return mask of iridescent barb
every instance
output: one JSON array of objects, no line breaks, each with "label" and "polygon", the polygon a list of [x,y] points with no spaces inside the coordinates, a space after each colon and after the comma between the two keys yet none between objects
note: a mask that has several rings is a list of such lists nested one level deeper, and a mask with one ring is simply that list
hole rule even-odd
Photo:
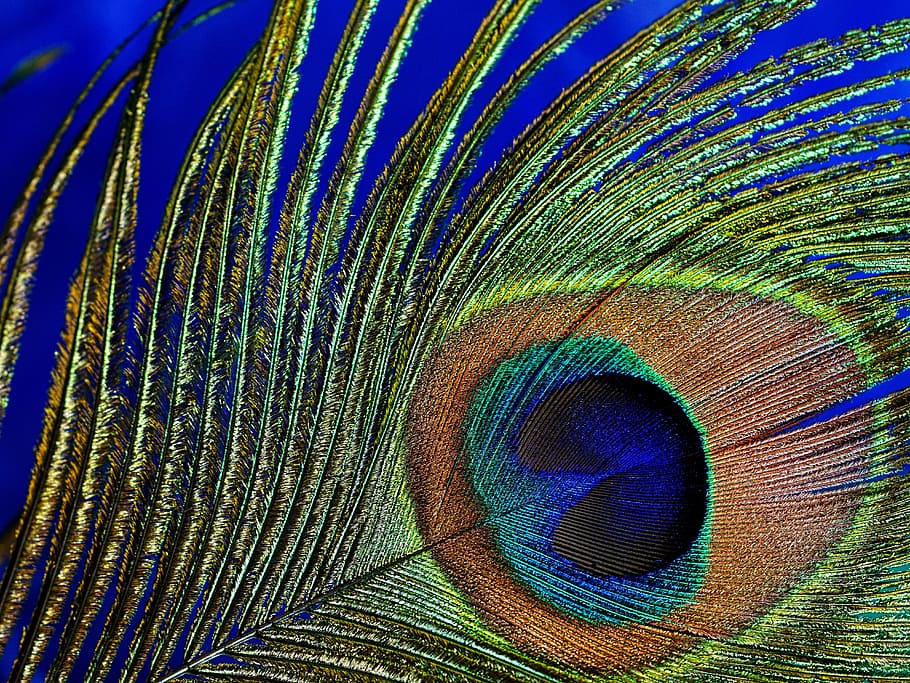
[{"label": "iridescent barb", "polygon": [[[910,680],[910,486],[907,481],[908,391],[900,387],[881,400],[842,403],[910,367],[900,306],[907,294],[910,124],[886,90],[910,72],[858,76],[847,85],[832,76],[910,48],[910,19],[799,46],[738,73],[718,76],[755,38],[812,4],[799,0],[688,1],[594,65],[527,128],[495,166],[475,182],[471,173],[488,136],[532,76],[620,3],[597,2],[541,45],[470,121],[467,107],[537,3],[497,1],[453,70],[409,129],[355,216],[366,153],[426,2],[407,2],[348,131],[339,129],[340,107],[378,0],[356,2],[298,151],[285,145],[295,92],[314,23],[314,2],[277,2],[266,30],[213,103],[188,151],[139,284],[131,282],[143,123],[155,59],[177,30],[184,3],[173,1],[152,19],[153,36],[143,58],[125,71],[69,146],[60,147],[75,117],[68,116],[6,224],[0,247],[0,406],[5,407],[35,270],[60,195],[97,123],[127,93],[88,241],[73,285],[27,503],[0,587],[0,639],[15,656],[10,680],[454,680],[527,681]],[[297,157],[289,185],[277,187],[281,163]],[[793,89],[810,82],[813,94],[796,100]],[[338,159],[328,157],[332,140],[344,140]]]}]

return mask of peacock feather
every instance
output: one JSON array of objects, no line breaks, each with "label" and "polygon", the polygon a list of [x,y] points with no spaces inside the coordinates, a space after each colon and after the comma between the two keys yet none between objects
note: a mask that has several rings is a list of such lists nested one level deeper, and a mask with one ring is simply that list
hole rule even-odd
[{"label": "peacock feather", "polygon": [[[171,43],[224,9],[171,0],[101,66],[64,119],[5,224],[0,246],[0,419],[6,414],[40,255],[53,234],[60,198],[104,121],[116,120],[84,251],[73,276],[26,504],[6,556],[0,589],[0,635],[10,680],[275,681],[910,681],[910,388],[905,299],[910,295],[910,120],[897,90],[910,76],[887,60],[910,50],[910,18],[784,48],[775,58],[749,59],[757,41],[812,9],[812,0],[686,0],[604,56],[548,103],[503,152],[490,158],[493,136],[540,72],[626,3],[592,2],[503,72],[497,71],[540,4],[534,0],[493,0],[467,47],[375,175],[366,163],[429,0],[406,1],[373,65],[363,46],[375,39],[378,0],[356,0],[325,74],[307,72],[320,21],[314,0],[277,0],[265,29],[212,101],[188,148],[148,254],[135,248],[150,86]],[[15,78],[27,78],[57,52],[26,62]],[[342,112],[352,95],[361,103],[348,122]],[[365,67],[373,74],[359,91],[354,74]]]}]

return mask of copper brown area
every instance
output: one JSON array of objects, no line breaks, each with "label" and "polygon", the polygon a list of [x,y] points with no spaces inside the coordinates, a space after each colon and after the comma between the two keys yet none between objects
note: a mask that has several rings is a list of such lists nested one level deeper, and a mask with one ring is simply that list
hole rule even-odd
[{"label": "copper brown area", "polygon": [[[854,355],[815,319],[786,304],[722,291],[627,288],[596,297],[588,295],[536,297],[480,315],[446,341],[421,375],[410,413],[408,469],[421,531],[442,568],[493,629],[523,649],[574,667],[618,672],[653,665],[696,644],[701,637],[723,638],[741,631],[805,577],[850,525],[863,494],[861,487],[836,487],[856,479],[857,468],[862,468],[871,418],[867,410],[858,410],[814,427],[778,434],[780,427],[838,401],[865,387]],[[466,475],[460,428],[478,384],[500,362],[534,345],[573,336],[610,337],[628,346],[678,391],[703,429],[713,474],[711,533],[707,576],[691,602],[659,621],[618,625],[590,623],[563,613],[535,598],[500,559]]]}]

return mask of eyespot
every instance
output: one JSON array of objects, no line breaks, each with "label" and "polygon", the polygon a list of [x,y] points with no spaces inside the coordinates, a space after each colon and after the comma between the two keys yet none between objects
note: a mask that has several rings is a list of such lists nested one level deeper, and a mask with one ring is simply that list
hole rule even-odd
[{"label": "eyespot", "polygon": [[854,355],[820,321],[787,303],[719,290],[630,287],[603,294],[541,295],[483,312],[452,334],[436,352],[422,373],[409,416],[408,463],[410,484],[420,528],[443,572],[491,628],[520,648],[571,667],[609,671],[637,669],[746,628],[805,581],[851,525],[863,496],[861,488],[848,485],[865,465],[871,417],[867,410],[856,410],[821,424],[787,428],[865,385]]},{"label": "eyespot", "polygon": [[667,390],[672,389],[628,348],[607,337],[593,336],[536,344],[500,362],[476,389],[463,426],[467,476],[487,517],[496,521],[489,527],[503,560],[519,580],[541,598],[565,612],[593,622],[621,622],[629,610],[657,619],[688,598],[701,579],[707,536],[707,467],[699,433],[689,417]]}]

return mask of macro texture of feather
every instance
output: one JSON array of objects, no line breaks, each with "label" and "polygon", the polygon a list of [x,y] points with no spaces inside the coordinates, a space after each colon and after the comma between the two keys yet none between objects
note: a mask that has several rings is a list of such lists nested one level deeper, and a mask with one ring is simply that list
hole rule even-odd
[{"label": "macro texture of feather", "polygon": [[[61,195],[102,118],[120,115],[87,240],[72,286],[28,496],[0,582],[0,643],[14,656],[9,680],[502,681],[910,681],[910,458],[907,454],[909,382],[899,381],[910,364],[903,299],[910,295],[910,118],[892,89],[910,75],[874,65],[910,48],[910,18],[804,44],[736,70],[757,37],[812,7],[810,0],[687,0],[598,62],[559,95],[482,174],[477,163],[497,126],[537,73],[625,2],[596,2],[539,44],[485,100],[489,79],[538,1],[493,1],[469,46],[408,129],[376,179],[364,171],[383,112],[429,0],[406,1],[349,126],[340,115],[379,0],[356,0],[323,82],[300,74],[317,22],[315,0],[277,0],[264,31],[212,103],[188,149],[139,281],[134,276],[143,129],[156,61],[171,39],[223,7],[192,18],[193,3],[171,0],[146,25],[144,54],[111,80],[116,52],[75,102],[5,224],[0,245],[0,420],[5,412],[37,267]],[[299,89],[316,102],[298,147],[288,142]]]}]

